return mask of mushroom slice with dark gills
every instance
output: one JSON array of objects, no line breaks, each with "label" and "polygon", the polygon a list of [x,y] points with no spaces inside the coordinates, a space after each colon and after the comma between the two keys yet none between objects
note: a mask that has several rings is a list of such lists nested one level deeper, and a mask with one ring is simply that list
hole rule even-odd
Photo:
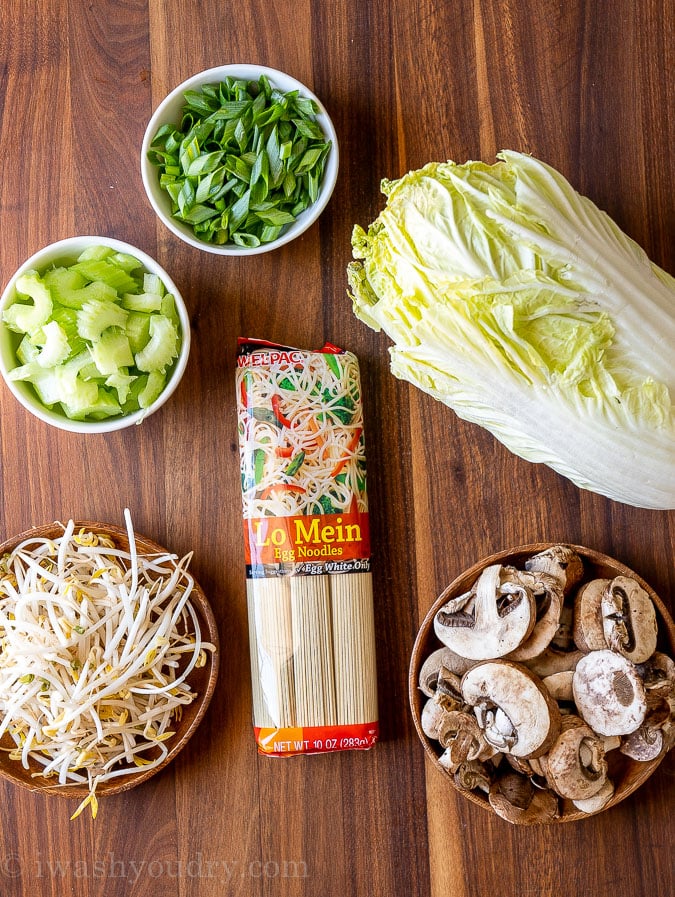
[{"label": "mushroom slice with dark gills", "polygon": [[470,592],[450,601],[437,612],[434,622],[435,633],[441,642],[463,657],[475,660],[482,660],[501,657],[515,650],[530,634],[536,622],[536,605],[531,589],[519,582],[515,582],[503,576],[503,567],[497,563],[484,569]]},{"label": "mushroom slice with dark gills", "polygon": [[458,788],[468,791],[479,790],[488,793],[494,776],[494,772],[486,763],[476,760],[468,761],[461,762],[458,768],[454,772],[454,781]]},{"label": "mushroom slice with dark gills", "polygon": [[583,579],[584,570],[583,561],[575,549],[568,545],[560,544],[551,547],[529,558],[525,563],[525,570],[533,572],[541,572],[555,577],[566,595]]},{"label": "mushroom slice with dark gills", "polygon": [[561,732],[547,754],[546,775],[550,785],[560,796],[573,800],[583,800],[591,797],[601,789],[607,777],[607,766],[602,738],[594,733],[587,724],[577,716],[570,715],[563,718]]},{"label": "mushroom slice with dark gills", "polygon": [[644,685],[634,664],[618,653],[608,650],[591,651],[579,661],[574,672],[573,685],[574,698],[580,717],[597,733],[603,735],[626,735],[638,729],[644,721],[648,708]]},{"label": "mushroom slice with dark gills", "polygon": [[546,573],[519,571],[514,568],[504,568],[511,582],[519,583],[530,591],[535,601],[535,622],[532,632],[516,649],[508,654],[508,659],[519,661],[529,660],[540,655],[552,641],[558,631],[564,602],[564,594],[559,582],[556,578]]},{"label": "mushroom slice with dark gills", "polygon": [[445,646],[436,650],[425,660],[420,671],[418,683],[421,691],[428,697],[432,697],[436,690],[440,671],[442,667],[460,676],[473,665],[473,662],[461,657]]},{"label": "mushroom slice with dark gills", "polygon": [[550,696],[540,680],[525,667],[508,661],[496,660],[478,663],[463,676],[461,684],[462,695],[466,703],[472,706],[486,741],[499,751],[523,758],[535,757],[545,753],[560,732],[561,718],[557,704]]},{"label": "mushroom slice with dark gills", "polygon": [[463,709],[464,703],[460,688],[461,682],[460,678],[455,674],[441,666],[437,674],[433,694],[422,708],[421,721],[422,730],[430,738],[437,740],[446,723],[448,715]]},{"label": "mushroom slice with dark gills", "polygon": [[475,717],[471,712],[455,711],[444,716],[438,728],[438,741],[445,750],[441,764],[450,771],[455,772],[463,762],[478,760],[482,761],[494,756],[496,750],[487,743]]},{"label": "mushroom slice with dark gills", "polygon": [[607,586],[603,593],[601,603],[602,624],[607,647],[621,654],[634,663],[643,663],[655,652],[657,643],[657,620],[654,606],[647,592],[631,577],[617,576]]}]

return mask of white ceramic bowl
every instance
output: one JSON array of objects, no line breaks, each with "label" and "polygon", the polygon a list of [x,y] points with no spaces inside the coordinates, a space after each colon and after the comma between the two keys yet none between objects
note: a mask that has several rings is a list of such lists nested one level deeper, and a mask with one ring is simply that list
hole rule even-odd
[{"label": "white ceramic bowl", "polygon": [[[41,420],[60,429],[78,433],[103,433],[121,429],[140,423],[164,404],[176,389],[184,372],[188,360],[190,345],[190,324],[186,308],[180,292],[168,274],[153,258],[134,246],[112,238],[91,235],[72,237],[50,244],[37,252],[25,261],[13,275],[0,298],[0,372],[8,388],[26,409]],[[41,273],[60,260],[73,260],[88,247],[100,245],[132,255],[140,261],[147,272],[159,275],[168,293],[173,294],[181,326],[181,343],[179,355],[170,370],[167,384],[159,396],[149,407],[130,414],[97,421],[71,420],[62,413],[42,405],[30,382],[8,380],[8,372],[19,365],[15,352],[20,337],[8,329],[1,320],[2,312],[5,307],[13,303],[16,297],[16,282],[19,276],[27,270],[34,269]]]},{"label": "white ceramic bowl", "polygon": [[[167,228],[185,242],[196,248],[219,255],[246,256],[270,251],[290,242],[310,227],[317,219],[327,204],[332,194],[338,174],[339,156],[337,137],[332,121],[319,99],[303,84],[281,71],[255,64],[232,64],[215,67],[196,74],[179,85],[160,103],[150,120],[144,136],[141,152],[141,174],[147,196],[157,215]],[[284,92],[298,90],[300,94],[315,101],[320,110],[316,120],[332,144],[327,160],[318,198],[276,241],[251,248],[242,247],[234,244],[216,245],[199,239],[189,226],[172,217],[170,196],[159,185],[159,169],[148,160],[150,145],[159,127],[164,124],[179,125],[184,104],[184,93],[188,90],[199,90],[202,86],[221,82],[228,76],[256,82],[264,73],[273,86]]]}]

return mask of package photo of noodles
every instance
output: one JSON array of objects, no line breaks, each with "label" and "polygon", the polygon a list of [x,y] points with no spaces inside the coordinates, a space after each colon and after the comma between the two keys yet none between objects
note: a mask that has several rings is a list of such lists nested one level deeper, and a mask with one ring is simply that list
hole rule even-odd
[{"label": "package photo of noodles", "polygon": [[358,362],[355,355],[329,344],[317,351],[307,351],[254,339],[239,339],[236,387],[255,739],[260,753],[279,756],[370,748],[378,740],[377,677],[362,397]]}]

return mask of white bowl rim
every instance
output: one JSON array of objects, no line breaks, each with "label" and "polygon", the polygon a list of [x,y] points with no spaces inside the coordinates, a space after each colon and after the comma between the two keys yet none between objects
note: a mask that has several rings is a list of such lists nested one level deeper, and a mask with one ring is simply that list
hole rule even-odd
[{"label": "white bowl rim", "polygon": [[[333,123],[322,102],[306,85],[280,70],[253,63],[234,63],[213,67],[194,74],[171,90],[158,105],[150,119],[143,138],[141,150],[141,176],[147,197],[159,219],[174,235],[195,248],[217,255],[248,256],[271,251],[289,243],[312,226],[322,213],[331,198],[337,179],[339,167],[339,152],[337,136]],[[294,224],[275,241],[253,248],[241,247],[231,244],[218,245],[199,240],[189,229],[173,219],[157,198],[167,196],[157,184],[156,167],[149,162],[147,155],[152,140],[158,128],[165,120],[165,110],[172,102],[182,97],[185,91],[223,80],[228,75],[256,81],[261,75],[266,75],[274,85],[285,91],[297,90],[317,103],[319,110],[317,118],[332,145],[316,202],[301,214]]]},{"label": "white bowl rim", "polygon": [[157,399],[146,408],[124,416],[98,421],[83,421],[71,420],[57,411],[52,411],[41,404],[36,394],[29,393],[28,388],[8,379],[7,374],[12,369],[7,366],[3,347],[0,343],[0,373],[8,388],[25,409],[44,422],[63,430],[75,433],[105,433],[115,431],[139,424],[163,405],[178,387],[188,361],[190,345],[190,322],[183,298],[174,281],[160,264],[148,254],[132,244],[110,237],[98,235],[76,235],[48,244],[35,252],[19,266],[6,285],[0,298],[0,314],[14,297],[16,279],[26,271],[41,267],[68,253],[77,253],[92,245],[108,246],[116,251],[131,254],[141,262],[147,270],[160,276],[168,292],[174,296],[182,330],[180,352],[171,370],[169,380]]}]

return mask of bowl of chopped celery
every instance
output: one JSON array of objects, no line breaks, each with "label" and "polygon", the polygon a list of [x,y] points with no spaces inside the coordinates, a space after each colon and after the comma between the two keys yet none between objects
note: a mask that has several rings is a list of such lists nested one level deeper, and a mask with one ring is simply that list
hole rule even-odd
[{"label": "bowl of chopped celery", "polygon": [[197,74],[177,86],[159,105],[147,125],[141,152],[141,172],[148,199],[164,225],[183,241],[204,251],[224,255],[247,255],[265,252],[288,243],[308,229],[324,210],[334,189],[338,171],[338,144],[334,125],[320,101],[305,85],[281,71],[254,64],[234,64],[212,68]]},{"label": "bowl of chopped celery", "polygon": [[190,344],[189,318],[181,295],[166,271],[146,253],[122,241],[100,236],[76,236],[48,245],[25,261],[9,281],[0,300],[0,372],[11,392],[27,410],[43,421],[64,430],[81,433],[103,433],[138,424],[164,404],[177,387],[187,364]]},{"label": "bowl of chopped celery", "polygon": [[88,807],[95,816],[100,798],[133,788],[160,771],[175,758],[195,733],[213,696],[218,674],[219,644],[217,625],[207,597],[189,571],[191,554],[181,557],[134,531],[129,511],[125,511],[125,526],[72,520],[41,525],[0,543],[0,633],[4,645],[0,667],[0,778],[31,790],[78,800],[73,816]]}]

